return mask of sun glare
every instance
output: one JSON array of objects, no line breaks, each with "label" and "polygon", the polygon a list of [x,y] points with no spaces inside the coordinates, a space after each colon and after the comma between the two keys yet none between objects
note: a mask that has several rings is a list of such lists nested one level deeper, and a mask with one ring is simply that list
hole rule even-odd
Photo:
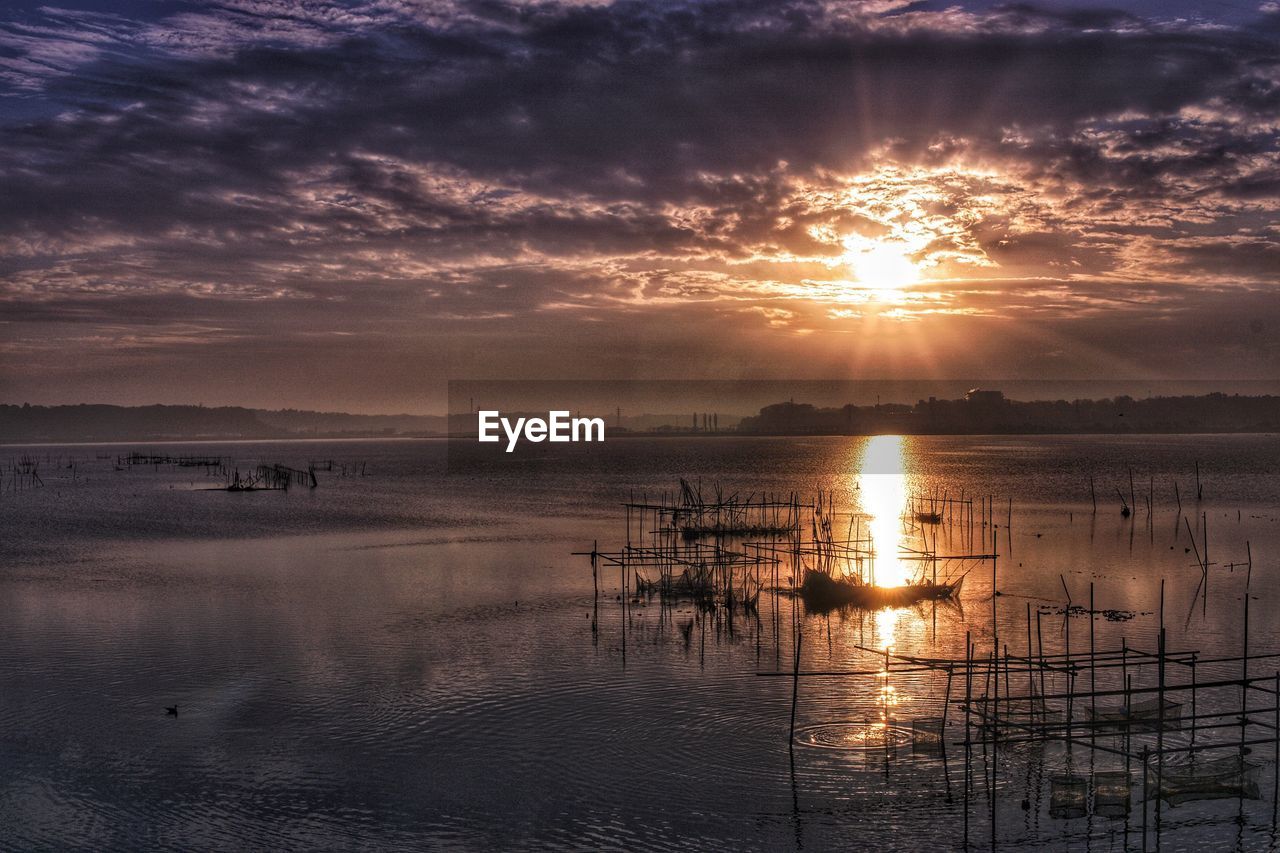
[{"label": "sun glare", "polygon": [[904,289],[919,280],[919,271],[904,247],[885,243],[869,242],[862,245],[849,246],[843,260],[852,271],[857,283],[881,301],[891,301],[902,298]]}]

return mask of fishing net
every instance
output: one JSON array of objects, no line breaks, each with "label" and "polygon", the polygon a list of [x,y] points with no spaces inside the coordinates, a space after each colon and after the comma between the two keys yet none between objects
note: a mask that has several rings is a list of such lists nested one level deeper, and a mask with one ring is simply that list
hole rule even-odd
[{"label": "fishing net", "polygon": [[1088,783],[1084,777],[1076,775],[1058,775],[1050,778],[1050,802],[1049,811],[1050,817],[1058,819],[1070,819],[1086,816],[1088,801]]},{"label": "fishing net", "polygon": [[1148,798],[1158,796],[1173,805],[1195,800],[1237,797],[1248,799],[1260,799],[1257,775],[1262,765],[1247,760],[1242,754],[1213,759],[1197,758],[1193,756],[1165,760],[1162,767],[1156,760],[1149,761],[1147,769]]},{"label": "fishing net", "polygon": [[942,717],[926,717],[911,720],[911,736],[913,748],[919,750],[940,750],[943,743],[943,727],[944,721]]},{"label": "fishing net", "polygon": [[[1159,697],[1131,702],[1127,705],[1093,708],[1086,708],[1098,730],[1118,732],[1127,729],[1137,731],[1156,731],[1160,726],[1161,718]],[[1166,730],[1181,728],[1182,703],[1164,699],[1163,724]]]},{"label": "fishing net", "polygon": [[1094,797],[1094,813],[1099,816],[1111,818],[1122,818],[1129,814],[1131,806],[1131,775],[1126,771],[1098,771],[1093,775]]}]

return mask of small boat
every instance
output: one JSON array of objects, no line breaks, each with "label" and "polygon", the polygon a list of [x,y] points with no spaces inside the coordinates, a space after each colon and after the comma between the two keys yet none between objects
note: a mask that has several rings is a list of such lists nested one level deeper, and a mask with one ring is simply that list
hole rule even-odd
[{"label": "small boat", "polygon": [[800,594],[807,608],[812,611],[822,611],[845,607],[876,609],[911,606],[923,601],[948,600],[957,595],[964,578],[952,583],[936,583],[927,580],[891,587],[885,587],[869,584],[857,578],[834,578],[828,573],[810,569],[805,572]]}]

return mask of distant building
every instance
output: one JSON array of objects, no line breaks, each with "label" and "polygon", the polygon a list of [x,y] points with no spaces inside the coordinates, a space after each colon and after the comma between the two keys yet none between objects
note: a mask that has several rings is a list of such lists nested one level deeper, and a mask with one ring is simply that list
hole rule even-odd
[{"label": "distant building", "polygon": [[978,388],[972,388],[965,395],[965,401],[972,405],[987,407],[996,407],[1005,404],[1005,398],[1001,390],[986,390]]}]

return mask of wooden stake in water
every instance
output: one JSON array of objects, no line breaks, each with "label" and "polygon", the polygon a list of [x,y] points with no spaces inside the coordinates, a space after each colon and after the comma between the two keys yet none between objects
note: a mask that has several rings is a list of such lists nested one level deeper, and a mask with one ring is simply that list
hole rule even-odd
[{"label": "wooden stake in water", "polygon": [[1207,513],[1202,513],[1202,530],[1203,552],[1206,574],[1210,564],[1209,555],[1209,551],[1207,533]]},{"label": "wooden stake in water", "polygon": [[1036,614],[1036,627],[1037,647],[1039,655],[1039,674],[1041,702],[1046,693],[1045,674],[1045,659],[1042,630],[1041,611],[1037,609]]},{"label": "wooden stake in water", "polygon": [[1147,849],[1147,805],[1150,797],[1149,790],[1149,775],[1148,771],[1149,759],[1149,746],[1144,745],[1142,754],[1143,762],[1143,803],[1142,826],[1142,849],[1144,853]]},{"label": "wooden stake in water", "polygon": [[593,578],[593,612],[591,625],[593,638],[597,636],[598,632],[598,614],[599,598],[598,575],[598,539],[593,542],[593,547],[591,555],[591,562]]},{"label": "wooden stake in water", "polygon": [[[1033,654],[1031,627],[1031,606],[1029,601],[1026,605],[1027,631],[1027,653],[1028,695],[1030,704],[1029,711],[1031,723],[1035,725],[1035,689],[1033,667],[1032,668]],[[1042,723],[1043,721],[1043,708],[1042,710]]]},{"label": "wooden stake in water", "polygon": [[1159,610],[1159,628],[1162,632],[1164,628],[1164,614],[1165,592],[1165,579],[1162,577],[1160,587]]},{"label": "wooden stake in water", "polygon": [[[1094,583],[1090,582],[1089,614],[1090,620],[1090,665],[1091,687],[1091,719],[1097,721],[1096,694],[1096,673],[1095,646]],[[1095,726],[1090,726],[1090,738],[1092,743],[1094,739]]]},{"label": "wooden stake in water", "polygon": [[[999,646],[997,611],[998,592],[997,587],[997,534],[993,526],[991,535],[992,539],[992,610],[993,632],[993,662],[998,664]],[[995,716],[992,721],[992,737],[993,743],[998,737],[999,687],[998,669],[995,674],[993,699]]]},{"label": "wooden stake in water", "polygon": [[[1193,747],[1196,739],[1196,726],[1194,722],[1197,718],[1197,653],[1193,652],[1191,656],[1190,665],[1191,689],[1191,704],[1193,725],[1190,728],[1190,740]],[[1278,736],[1280,736],[1280,730],[1278,730]]]},{"label": "wooden stake in water", "polygon": [[1157,753],[1157,772],[1156,779],[1157,785],[1155,811],[1156,820],[1157,846],[1160,832],[1161,801],[1163,788],[1163,768],[1164,758],[1163,753],[1165,718],[1165,649],[1166,637],[1165,630],[1162,623],[1159,631],[1157,668],[1158,672],[1158,680]]},{"label": "wooden stake in water", "polygon": [[1277,825],[1280,814],[1280,670],[1275,675],[1274,694],[1276,698],[1275,718],[1274,722],[1273,735],[1275,735],[1274,750],[1273,811],[1273,827]]},{"label": "wooden stake in water", "polygon": [[[1244,743],[1246,736],[1248,695],[1249,633],[1250,592],[1251,568],[1246,577],[1246,587],[1244,597],[1244,619],[1242,637],[1242,667],[1240,732],[1242,761],[1244,752]],[[1280,732],[1274,732],[1275,737],[1280,737]]]},{"label": "wooden stake in water", "polygon": [[972,652],[971,631],[966,631],[965,692],[965,724],[966,728],[965,739],[966,750],[971,744],[970,735],[970,714],[972,698]]},{"label": "wooden stake in water", "polygon": [[790,721],[789,750],[794,750],[794,738],[798,693],[799,675],[801,658],[802,638],[802,633],[797,630],[796,637],[793,676],[793,691],[791,705]]},{"label": "wooden stake in water", "polygon": [[626,660],[626,636],[628,603],[627,594],[626,564],[625,559],[620,564],[620,580],[622,591],[622,596],[621,621],[622,625],[621,636],[621,648],[622,662],[625,667]]},{"label": "wooden stake in water", "polygon": [[[972,686],[972,665],[973,649],[971,641],[971,631],[966,631],[965,692],[965,738],[964,742],[965,754],[964,799],[964,844],[967,850],[969,834],[969,796],[970,792],[972,748],[971,734]],[[1280,707],[1280,698],[1278,698],[1278,707]]]},{"label": "wooden stake in water", "polygon": [[954,669],[954,665],[948,665],[947,670],[947,680],[944,695],[943,710],[940,728],[938,734],[940,748],[945,754],[946,730]]}]

